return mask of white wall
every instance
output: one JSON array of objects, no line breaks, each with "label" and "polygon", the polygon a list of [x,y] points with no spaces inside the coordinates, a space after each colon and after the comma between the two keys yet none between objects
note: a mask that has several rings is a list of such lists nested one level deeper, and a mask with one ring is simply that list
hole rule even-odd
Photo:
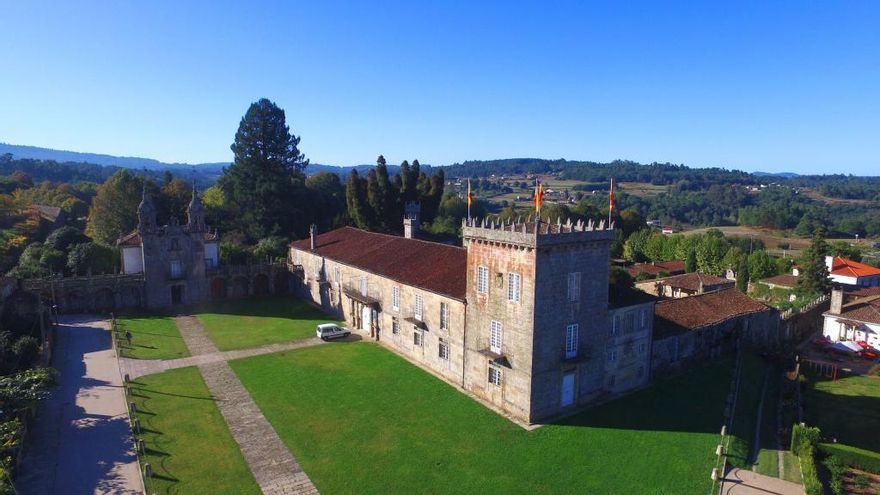
[{"label": "white wall", "polygon": [[846,330],[846,326],[838,321],[838,317],[833,315],[824,315],[823,335],[832,341],[865,341],[871,346],[875,348],[880,348],[880,324],[865,324],[855,330]]},{"label": "white wall", "polygon": [[134,274],[143,273],[144,269],[143,264],[142,247],[122,247],[123,263],[123,273],[128,274]]}]

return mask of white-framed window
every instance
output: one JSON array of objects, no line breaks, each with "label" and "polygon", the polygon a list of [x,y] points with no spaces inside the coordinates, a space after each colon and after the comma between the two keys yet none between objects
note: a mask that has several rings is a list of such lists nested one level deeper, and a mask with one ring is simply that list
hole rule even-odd
[{"label": "white-framed window", "polygon": [[413,342],[414,346],[422,347],[424,343],[423,334],[421,330],[417,328],[415,328],[413,332]]},{"label": "white-framed window", "polygon": [[608,359],[611,363],[612,362],[616,361],[618,356],[618,351],[616,350],[612,350],[608,352]]},{"label": "white-framed window", "polygon": [[501,386],[502,382],[502,371],[497,367],[490,364],[488,368],[488,383],[497,386]]},{"label": "white-framed window", "polygon": [[520,301],[521,287],[521,275],[518,273],[508,273],[508,301],[518,302]]},{"label": "white-framed window", "polygon": [[568,301],[573,302],[579,301],[580,297],[581,279],[581,272],[573,272],[568,274]]},{"label": "white-framed window", "polygon": [[392,334],[396,335],[400,333],[400,323],[398,318],[393,316],[392,321]]},{"label": "white-framed window", "polygon": [[400,291],[399,287],[394,286],[396,287],[392,287],[392,309],[395,311],[399,311],[400,307]]},{"label": "white-framed window", "polygon": [[579,326],[578,324],[571,324],[566,326],[565,353],[565,358],[568,359],[576,357],[578,348]]},{"label": "white-framed window", "polygon": [[449,360],[449,343],[444,339],[440,339],[438,347],[438,357],[443,360]]},{"label": "white-framed window", "polygon": [[366,276],[361,276],[360,281],[360,289],[361,295],[366,297],[368,294],[368,280]]},{"label": "white-framed window", "polygon": [[172,260],[170,263],[170,270],[171,278],[177,279],[182,277],[183,268],[182,270],[182,264],[180,260]]},{"label": "white-framed window", "polygon": [[647,323],[648,315],[649,311],[647,309],[643,309],[641,312],[640,327],[642,329],[646,329],[647,327]]},{"label": "white-framed window", "polygon": [[414,318],[422,322],[423,316],[423,305],[422,296],[419,294],[415,294],[414,313]]},{"label": "white-framed window", "polygon": [[337,283],[341,283],[342,279],[341,278],[340,267],[336,266],[333,271],[334,275],[333,281]]},{"label": "white-framed window", "polygon": [[620,316],[615,314],[612,320],[612,325],[609,333],[611,337],[613,337],[617,335],[620,324]]},{"label": "white-framed window", "polygon": [[444,302],[440,302],[440,328],[445,330],[449,328],[449,322],[448,305]]},{"label": "white-framed window", "polygon": [[488,267],[484,266],[477,266],[477,293],[484,294],[488,292],[488,280],[489,272]]},{"label": "white-framed window", "polygon": [[490,326],[490,351],[496,354],[501,354],[502,342],[502,336],[503,330],[501,322],[496,320],[492,320]]}]

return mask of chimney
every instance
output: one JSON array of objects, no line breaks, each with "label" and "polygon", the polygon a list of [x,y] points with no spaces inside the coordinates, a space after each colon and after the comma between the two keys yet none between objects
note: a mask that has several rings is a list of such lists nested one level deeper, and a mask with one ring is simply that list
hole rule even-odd
[{"label": "chimney", "polygon": [[403,222],[404,226],[404,237],[408,239],[413,239],[418,234],[420,225],[419,219],[420,215],[420,204],[417,202],[406,202],[405,207],[404,218]]},{"label": "chimney", "polygon": [[317,228],[316,224],[311,224],[310,229],[310,248],[313,252],[315,250],[317,242],[316,241],[317,232]]},{"label": "chimney", "polygon": [[840,287],[836,287],[832,289],[830,301],[830,313],[835,314],[840,314],[842,310],[843,300],[843,291]]}]

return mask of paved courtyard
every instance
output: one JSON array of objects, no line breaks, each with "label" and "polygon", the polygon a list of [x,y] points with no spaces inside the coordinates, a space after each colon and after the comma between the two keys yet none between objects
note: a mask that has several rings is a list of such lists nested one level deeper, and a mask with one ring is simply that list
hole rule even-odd
[{"label": "paved courtyard", "polygon": [[32,433],[32,438],[23,460],[23,470],[18,478],[17,489],[20,494],[142,494],[143,490],[128,425],[127,407],[120,374],[108,329],[108,322],[98,317],[82,316],[67,316],[61,318],[53,365],[59,370],[60,385],[41,406]]},{"label": "paved courtyard", "polygon": [[804,486],[777,478],[763,475],[747,470],[735,468],[729,471],[725,477],[722,486],[721,495],[804,495]]}]

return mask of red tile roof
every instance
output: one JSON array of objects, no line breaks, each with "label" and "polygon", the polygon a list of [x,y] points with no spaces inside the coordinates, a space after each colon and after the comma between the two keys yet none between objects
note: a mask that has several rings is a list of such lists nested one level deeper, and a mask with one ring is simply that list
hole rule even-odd
[{"label": "red tile roof", "polygon": [[772,285],[777,287],[788,288],[795,288],[797,283],[798,277],[794,275],[787,274],[779,275],[759,280],[759,282],[768,285]]},{"label": "red tile roof", "polygon": [[851,260],[839,257],[833,257],[830,274],[849,277],[863,277],[880,276],[880,269],[861,263]]},{"label": "red tile roof", "polygon": [[626,268],[630,275],[634,277],[637,277],[639,273],[645,273],[656,276],[662,272],[666,272],[671,275],[681,274],[685,272],[686,267],[686,263],[682,261],[668,261],[664,262],[644,263],[636,263]]},{"label": "red tile roof", "polygon": [[880,324],[880,295],[873,295],[871,296],[862,298],[844,305],[841,309],[839,316],[842,318],[875,324]]},{"label": "red tile roof", "polygon": [[[350,227],[343,227],[317,236],[315,253],[328,259],[364,270],[396,281],[463,301],[466,293],[466,278],[467,252],[464,248],[404,237],[370,232]],[[310,238],[292,242],[291,247],[307,252],[310,252]]]},{"label": "red tile roof", "polygon": [[711,275],[695,272],[658,279],[658,283],[661,282],[665,285],[675,288],[685,289],[691,291],[699,291],[701,283],[704,286],[727,285],[734,285],[735,281]]},{"label": "red tile roof", "polygon": [[725,290],[683,298],[660,301],[655,306],[655,338],[664,338],[668,336],[715,325],[740,316],[771,310],[771,308],[735,289]]},{"label": "red tile roof", "polygon": [[880,286],[866,287],[854,286],[856,287],[846,287],[844,290],[844,298],[845,302],[853,302],[860,299],[880,295]]}]

